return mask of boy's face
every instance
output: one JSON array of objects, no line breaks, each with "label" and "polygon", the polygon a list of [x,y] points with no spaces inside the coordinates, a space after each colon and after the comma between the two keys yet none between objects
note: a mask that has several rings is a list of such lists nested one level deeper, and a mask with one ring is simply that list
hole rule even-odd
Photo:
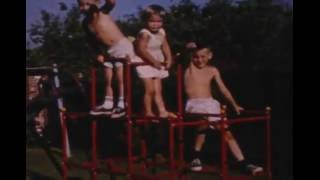
[{"label": "boy's face", "polygon": [[79,8],[82,13],[87,13],[89,12],[92,5],[97,5],[97,1],[93,0],[78,0]]},{"label": "boy's face", "polygon": [[198,50],[193,53],[192,58],[192,62],[196,67],[201,69],[202,68],[206,67],[210,59],[212,59],[213,55],[211,51],[209,49],[205,48]]},{"label": "boy's face", "polygon": [[148,20],[147,25],[148,29],[152,32],[157,33],[163,25],[163,21],[162,17],[158,14],[152,14]]}]

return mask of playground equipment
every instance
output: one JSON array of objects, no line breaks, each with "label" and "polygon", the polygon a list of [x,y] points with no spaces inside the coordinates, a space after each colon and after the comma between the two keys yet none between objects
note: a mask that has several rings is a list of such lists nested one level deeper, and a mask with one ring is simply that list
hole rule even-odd
[{"label": "playground equipment", "polygon": [[[26,115],[26,127],[30,130],[31,134],[36,140],[39,144],[44,150],[51,161],[61,176],[63,175],[62,170],[59,161],[55,158],[50,150],[50,145],[47,139],[41,133],[37,132],[35,123],[35,119],[41,111],[47,107],[52,103],[56,103],[58,108],[62,109],[64,106],[62,97],[56,96],[51,96],[45,95],[40,92],[35,94],[35,97],[31,97],[27,102],[26,109],[27,114]],[[28,80],[29,77],[38,76],[47,76],[49,82],[52,82],[50,88],[54,95],[58,95],[58,93],[60,86],[60,81],[58,77],[58,68],[56,64],[51,65],[53,66],[32,67],[26,68],[27,86],[27,95],[32,92],[29,91],[30,88],[28,83],[30,83]],[[68,136],[67,133],[64,140],[67,143],[65,148],[66,154],[69,158],[71,156]],[[36,87],[31,88],[40,88],[37,90],[41,90],[41,86],[44,85],[38,82],[34,82]],[[59,113],[59,119],[62,124],[62,113]]]},{"label": "playground equipment", "polygon": [[[75,112],[71,113],[62,106],[60,107],[61,113],[62,140],[63,154],[62,162],[63,170],[63,179],[67,180],[69,168],[74,167],[88,169],[91,173],[91,180],[97,180],[98,173],[108,173],[112,179],[117,175],[124,175],[129,179],[188,179],[188,171],[186,171],[188,164],[184,162],[184,127],[194,127],[203,124],[211,124],[207,121],[199,121],[196,115],[215,116],[221,117],[222,121],[217,122],[222,126],[240,123],[251,123],[261,121],[265,121],[265,132],[266,156],[265,171],[258,176],[264,176],[271,180],[271,157],[270,126],[271,110],[268,106],[266,110],[258,111],[243,111],[249,116],[244,118],[236,118],[227,120],[226,106],[222,106],[222,114],[185,114],[183,110],[183,72],[182,65],[177,64],[177,97],[178,107],[177,118],[166,118],[168,119],[140,116],[132,113],[132,97],[131,93],[132,87],[131,77],[132,67],[147,65],[144,63],[132,63],[125,59],[109,59],[111,62],[120,61],[124,63],[125,93],[126,108],[127,113],[125,117],[116,120],[126,124],[127,156],[124,161],[128,164],[126,168],[120,168],[118,165],[121,158],[109,158],[105,160],[98,159],[97,152],[97,122],[101,117],[92,116],[85,112]],[[133,155],[133,126],[145,126],[152,123],[158,124],[166,122],[169,129],[169,162],[167,165],[167,172],[159,173],[152,175],[146,174],[146,169],[158,165],[153,163],[145,163],[147,151],[146,143],[144,139],[140,140],[141,149],[140,155]],[[70,162],[68,158],[70,154],[68,143],[68,134],[67,121],[76,120],[80,118],[88,118],[91,122],[92,152],[90,160],[79,163]],[[206,167],[199,173],[214,173],[219,175],[220,179],[224,180],[239,179],[249,179],[252,177],[246,175],[234,176],[228,175],[227,156],[227,151],[225,139],[225,128],[220,128],[221,140],[221,154],[220,171],[215,167]],[[91,106],[96,107],[96,69],[94,66],[91,70]],[[178,159],[175,158],[175,131],[178,130]],[[186,117],[191,115],[195,115],[193,121],[185,121]],[[102,168],[101,164],[107,167],[107,169]]]}]

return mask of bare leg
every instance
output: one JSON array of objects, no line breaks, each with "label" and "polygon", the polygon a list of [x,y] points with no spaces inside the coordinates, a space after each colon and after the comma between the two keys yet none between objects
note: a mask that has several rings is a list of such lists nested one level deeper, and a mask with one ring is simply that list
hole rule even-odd
[{"label": "bare leg", "polygon": [[105,92],[105,96],[108,96],[113,97],[113,93],[112,84],[113,71],[112,68],[106,67],[104,68],[105,76],[106,85]]},{"label": "bare leg", "polygon": [[152,97],[153,97],[155,92],[154,89],[154,84],[153,82],[154,80],[150,78],[144,78],[142,79],[144,84],[145,89],[144,100],[144,105],[145,115],[148,116],[155,116],[152,110]]},{"label": "bare leg", "polygon": [[204,131],[209,127],[206,125],[199,125],[197,129],[198,133],[197,133],[195,142],[193,152],[192,159],[193,159],[191,163],[191,167],[190,167],[192,171],[200,171],[202,168],[200,157],[201,156],[201,152],[203,145],[205,142],[206,135]]},{"label": "bare leg", "polygon": [[117,79],[118,83],[119,97],[124,97],[124,89],[123,74],[123,66],[119,66],[121,67],[117,67],[116,70]]},{"label": "bare leg", "polygon": [[236,140],[230,131],[227,131],[226,133],[226,137],[225,137],[229,147],[233,155],[237,160],[237,161],[241,161],[244,160],[244,156]]},{"label": "bare leg", "polygon": [[[225,139],[233,155],[236,159],[238,161],[240,161],[244,160],[244,156],[237,142],[232,133],[228,130],[227,130],[225,135]],[[222,128],[221,127],[220,125],[216,125],[218,126],[214,126],[218,129]],[[224,127],[226,128],[229,126]]]},{"label": "bare leg", "polygon": [[105,67],[104,69],[105,83],[105,97],[104,101],[102,105],[96,107],[92,110],[90,112],[91,115],[100,115],[104,114],[107,115],[111,114],[111,111],[113,107],[113,94],[112,83],[113,69],[109,67]]},{"label": "bare leg", "polygon": [[263,171],[263,168],[249,163],[245,160],[244,156],[236,140],[230,131],[227,131],[226,134],[226,140],[233,155],[237,160],[240,166],[242,166],[243,170],[248,172],[248,171],[253,175],[257,174],[258,173]]},{"label": "bare leg", "polygon": [[154,97],[155,103],[157,107],[159,112],[159,116],[162,117],[167,117],[168,115],[168,113],[165,107],[162,95],[162,84],[161,79],[157,78],[153,81],[154,85],[155,94]]},{"label": "bare leg", "polygon": [[[200,151],[202,150],[203,145],[205,141],[206,136],[203,132],[202,134],[197,134],[194,147],[194,150],[199,152]],[[207,129],[209,127],[205,125],[202,125],[198,127],[198,131],[202,131]]]},{"label": "bare leg", "polygon": [[123,74],[123,66],[119,66],[121,67],[117,67],[116,70],[116,74],[118,83],[119,97],[117,105],[117,107],[123,108],[125,107],[124,102],[124,89]]}]

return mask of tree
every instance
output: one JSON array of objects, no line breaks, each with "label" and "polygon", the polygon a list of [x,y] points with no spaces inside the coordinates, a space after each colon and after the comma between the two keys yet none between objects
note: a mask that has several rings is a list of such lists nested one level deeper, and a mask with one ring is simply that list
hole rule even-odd
[{"label": "tree", "polygon": [[60,4],[63,11],[67,11],[65,19],[63,19],[57,15],[50,13],[46,11],[41,11],[41,22],[36,22],[32,24],[29,30],[30,36],[31,41],[39,47],[29,50],[31,52],[27,54],[27,64],[34,65],[49,65],[53,63],[58,63],[62,67],[71,72],[80,71],[87,69],[90,64],[91,57],[88,53],[88,46],[85,37],[84,33],[81,26],[81,18],[80,13],[77,7],[73,6],[72,8],[68,9],[65,4],[63,5]]},{"label": "tree", "polygon": [[[180,2],[170,6],[165,21],[165,26],[173,52],[178,52],[182,51],[186,42],[191,41],[203,41],[209,43],[213,47],[215,54],[215,63],[223,69],[235,70],[244,69],[252,71],[256,71],[268,69],[277,69],[278,64],[283,69],[291,71],[292,57],[292,10],[273,4],[271,0],[252,0],[242,1],[236,4],[229,0],[210,0],[202,8],[189,0],[181,0]],[[91,58],[88,52],[88,46],[80,23],[81,17],[78,8],[75,6],[69,8],[64,4],[60,2],[60,9],[66,12],[66,17],[62,18],[57,15],[49,13],[45,11],[41,12],[41,22],[37,22],[32,25],[29,31],[32,42],[41,46],[27,53],[27,62],[40,65],[56,62],[71,71],[86,71],[91,62]],[[143,25],[140,19],[139,15],[143,9],[139,9],[139,13],[135,15],[128,15],[117,22],[126,36],[135,36]]]}]

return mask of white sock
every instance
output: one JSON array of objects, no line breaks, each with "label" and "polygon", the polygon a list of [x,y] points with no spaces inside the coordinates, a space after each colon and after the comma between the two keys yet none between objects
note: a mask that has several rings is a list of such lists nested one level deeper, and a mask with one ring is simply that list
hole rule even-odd
[{"label": "white sock", "polygon": [[124,108],[124,97],[119,97],[117,107]]},{"label": "white sock", "polygon": [[107,109],[111,109],[113,106],[113,97],[111,96],[105,96],[105,101],[104,99],[103,107]]}]

